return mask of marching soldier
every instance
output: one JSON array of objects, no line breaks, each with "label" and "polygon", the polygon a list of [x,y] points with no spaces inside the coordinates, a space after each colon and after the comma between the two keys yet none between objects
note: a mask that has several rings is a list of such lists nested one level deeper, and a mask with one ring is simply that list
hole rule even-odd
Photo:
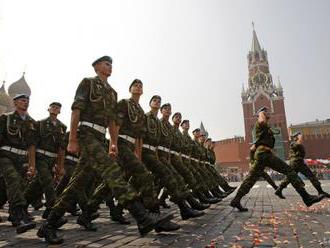
[{"label": "marching soldier", "polygon": [[30,220],[27,213],[24,209],[26,205],[26,200],[24,196],[24,182],[23,184],[24,171],[23,164],[28,161],[28,172],[29,177],[33,177],[35,174],[35,143],[36,122],[29,116],[27,112],[29,105],[29,95],[21,94],[15,96],[13,99],[15,108],[14,112],[7,113],[0,116],[0,176],[3,177],[9,203],[11,222],[16,228],[17,233],[22,233],[35,227],[36,223]]},{"label": "marching soldier", "polygon": [[45,204],[46,208],[42,216],[45,220],[48,216],[56,198],[53,180],[53,169],[56,162],[57,174],[62,175],[64,174],[64,161],[65,145],[64,138],[66,130],[66,127],[57,117],[61,110],[62,105],[58,102],[52,102],[49,106],[48,110],[49,114],[49,117],[37,122],[36,131],[37,131],[36,160],[36,165],[38,173],[36,177],[34,177],[25,194],[27,202],[27,206],[38,198],[45,192],[46,202]]},{"label": "marching soldier", "polygon": [[[291,137],[292,141],[290,145],[290,149],[289,156],[290,160],[289,165],[296,173],[302,173],[305,177],[309,179],[314,187],[318,192],[319,195],[324,195],[329,198],[330,194],[326,192],[322,189],[321,184],[317,178],[311,170],[306,164],[304,161],[305,155],[305,149],[303,143],[303,137],[302,133],[298,132],[295,132]],[[279,196],[281,198],[285,199],[285,198],[282,193],[282,190],[286,188],[289,183],[290,183],[287,177],[286,177],[284,181],[283,180],[279,187],[276,191],[275,194]]]},{"label": "marching soldier", "polygon": [[[154,229],[156,225],[172,217],[169,215],[163,215],[147,212],[142,203],[136,200],[137,193],[123,178],[121,169],[115,159],[118,153],[117,142],[118,133],[117,116],[116,110],[117,106],[117,95],[115,90],[106,82],[112,71],[112,59],[108,56],[103,56],[95,61],[92,65],[97,75],[96,77],[90,78],[84,78],[78,86],[72,108],[69,143],[67,148],[69,152],[74,153],[80,152],[80,156],[77,170],[79,171],[71,179],[68,186],[58,198],[49,215],[46,222],[42,225],[37,234],[40,238],[45,238],[48,243],[53,244],[63,243],[63,239],[57,236],[56,232],[57,222],[64,214],[70,203],[70,199],[77,197],[79,203],[79,194],[84,194],[86,189],[86,179],[96,172],[100,175],[106,188],[111,189],[116,199],[128,209],[137,222],[139,232],[143,235]],[[98,205],[89,204],[83,210],[79,220],[79,224],[84,225],[87,229],[96,230],[92,225],[92,214],[96,212]],[[107,152],[104,145],[105,141],[106,128],[110,129],[111,145]],[[94,194],[98,194],[99,187],[95,190]],[[79,137],[76,133],[79,125]],[[91,206],[95,207],[93,210]]]},{"label": "marching soldier", "polygon": [[306,206],[310,206],[320,201],[324,198],[323,194],[318,196],[310,195],[305,189],[302,181],[294,171],[291,167],[290,167],[283,161],[274,155],[272,151],[274,147],[275,141],[274,135],[271,129],[268,124],[270,117],[267,107],[264,107],[258,110],[258,119],[255,125],[254,131],[256,139],[254,143],[256,147],[255,158],[255,164],[250,170],[248,176],[244,180],[239,188],[235,197],[230,204],[232,207],[236,208],[240,211],[248,211],[248,209],[243,207],[240,202],[241,198],[248,193],[260,176],[266,167],[270,167],[274,170],[286,175],[289,181],[302,198]]},{"label": "marching soldier", "polygon": [[[162,125],[160,121],[157,117],[158,112],[160,108],[161,100],[160,96],[157,95],[152,97],[149,104],[152,110],[146,114],[146,124],[147,130],[144,141],[143,148],[142,158],[147,167],[153,174],[160,183],[160,187],[165,187],[165,189],[171,197],[171,201],[178,205],[180,209],[181,217],[185,219],[201,216],[203,212],[196,211],[193,209],[202,210],[209,206],[202,205],[192,197],[184,179],[171,164],[169,158],[169,153],[165,150],[171,139],[171,135],[169,132],[166,137],[162,131]],[[185,203],[186,199],[188,202],[192,208],[191,208]]]},{"label": "marching soldier", "polygon": [[222,200],[223,196],[219,198],[213,195],[208,192],[216,186],[206,171],[205,171],[201,162],[201,159],[203,159],[205,155],[204,152],[205,152],[204,147],[200,142],[200,136],[206,134],[202,134],[200,129],[196,128],[193,132],[194,139],[193,140],[192,162],[195,167],[201,175],[205,183],[206,187],[203,191],[204,192],[198,192],[199,199],[200,199],[209,203],[216,203]]},{"label": "marching soldier", "polygon": [[[214,143],[211,138],[207,138],[204,143],[205,149],[206,147],[207,157],[207,165],[210,165],[206,167],[212,175],[215,181],[218,182],[218,183],[222,189],[224,189],[226,194],[228,195],[232,193],[236,188],[229,185],[228,183],[215,168],[216,156],[214,150]],[[216,187],[216,192],[218,188],[219,187]]]}]

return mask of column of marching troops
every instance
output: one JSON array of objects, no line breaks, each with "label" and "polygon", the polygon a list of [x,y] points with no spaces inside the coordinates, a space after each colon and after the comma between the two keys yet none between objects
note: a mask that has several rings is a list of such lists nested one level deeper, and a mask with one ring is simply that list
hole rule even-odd
[{"label": "column of marching troops", "polygon": [[[92,221],[100,216],[97,212],[101,203],[105,201],[110,210],[110,216],[112,220],[121,224],[131,224],[123,215],[123,209],[127,209],[136,221],[139,233],[144,235],[153,230],[157,232],[177,231],[181,226],[171,220],[174,215],[161,212],[160,206],[167,208],[166,198],[177,205],[183,220],[202,216],[210,204],[216,204],[235,190],[215,169],[215,155],[211,139],[198,129],[193,130],[193,140],[189,134],[189,120],[183,120],[180,112],[172,114],[170,103],[161,104],[161,96],[155,95],[149,101],[150,111],[145,113],[138,103],[143,92],[143,83],[136,78],[129,87],[130,98],[117,102],[117,94],[107,81],[112,72],[112,58],[104,55],[92,64],[97,76],[90,78],[84,78],[77,88],[72,107],[70,130],[66,133],[66,127],[57,117],[61,109],[60,102],[52,102],[49,106],[49,117],[39,121],[33,120],[28,114],[29,96],[21,94],[14,97],[15,112],[3,114],[0,119],[0,206],[9,201],[9,220],[19,234],[35,228],[36,224],[28,211],[29,204],[36,209],[43,207],[41,200],[45,194],[45,209],[42,216],[45,220],[36,234],[51,244],[61,244],[64,238],[57,236],[57,230],[67,222],[63,215],[67,212],[78,217],[77,223],[90,231],[96,231],[97,227]],[[268,124],[270,116],[266,107],[258,110],[258,120],[255,126],[255,140],[251,148],[251,169],[229,205],[241,211],[248,211],[240,202],[241,198],[248,193],[258,178],[263,177],[274,186],[276,196],[284,198],[282,191],[290,182],[302,198],[305,204],[309,206],[329,196],[321,187],[319,182],[303,161],[305,153],[300,132],[294,135],[290,151],[290,166],[272,154],[275,138]],[[264,167],[269,167],[287,176],[278,188],[265,171]],[[311,180],[320,195],[311,195],[306,192],[303,181],[296,175],[300,171]],[[110,140],[106,140],[106,130],[110,131]],[[157,118],[159,112],[163,118]]]}]

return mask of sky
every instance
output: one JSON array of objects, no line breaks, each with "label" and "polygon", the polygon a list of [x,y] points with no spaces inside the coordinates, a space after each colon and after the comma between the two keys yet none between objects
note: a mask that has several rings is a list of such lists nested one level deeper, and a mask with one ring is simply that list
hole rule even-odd
[{"label": "sky", "polygon": [[129,97],[128,86],[136,77],[144,82],[144,94],[141,99],[141,104],[145,111],[149,111],[148,102],[152,95],[157,94],[162,96],[164,102],[171,102],[173,112],[181,112],[184,119],[190,119],[192,129],[198,127],[201,120],[214,141],[244,134],[244,127],[241,94],[242,85],[247,86],[248,72],[246,57],[251,46],[253,21],[261,45],[268,53],[270,68],[273,79],[280,78],[284,91],[285,103],[288,125],[319,119],[330,119],[330,0],[311,1],[305,0],[227,0],[87,0],[28,0],[0,0],[0,81],[6,80],[6,87],[20,78],[25,70],[25,77],[32,91],[29,113],[36,120],[48,117],[47,107],[51,101],[60,101],[63,105],[59,118],[68,125],[71,112],[70,107],[78,84],[85,77],[95,76],[91,64],[95,59],[104,55],[110,55],[113,59],[113,73],[109,80],[110,85],[118,92],[119,99]]}]

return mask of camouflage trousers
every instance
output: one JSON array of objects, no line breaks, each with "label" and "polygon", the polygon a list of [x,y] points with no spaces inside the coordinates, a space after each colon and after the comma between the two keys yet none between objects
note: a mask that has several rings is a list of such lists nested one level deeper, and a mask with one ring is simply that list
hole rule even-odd
[{"label": "camouflage trousers", "polygon": [[55,201],[56,196],[54,186],[53,175],[52,170],[55,162],[55,158],[50,158],[44,155],[37,154],[36,164],[37,174],[32,180],[29,186],[25,192],[25,197],[28,205],[37,200],[41,197],[44,192],[45,194],[46,201],[45,205],[47,208],[51,208]]},{"label": "camouflage trousers", "polygon": [[148,170],[152,172],[156,179],[159,183],[161,188],[164,187],[166,188],[168,193],[171,197],[171,201],[177,203],[181,200],[185,199],[189,195],[189,190],[186,185],[184,180],[173,167],[172,165],[167,162],[166,155],[162,162],[157,157],[157,153],[148,149],[143,148],[142,159]]},{"label": "camouflage trousers", "polygon": [[171,163],[173,166],[179,173],[184,179],[191,189],[195,191],[199,190],[199,186],[195,177],[193,174],[185,164],[184,164],[182,159],[181,156],[175,155],[176,154],[171,154]]},{"label": "camouflage trousers", "polygon": [[204,190],[202,191],[207,191],[213,187],[212,183],[210,179],[201,166],[198,162],[191,160],[190,162],[191,166],[193,169],[194,175],[197,179],[198,181],[201,185],[200,189]]},{"label": "camouflage trousers", "polygon": [[[305,164],[303,159],[298,159],[300,160],[290,160],[289,166],[297,173],[302,173],[305,177],[309,179],[312,184],[318,192],[318,193],[322,193],[323,191],[321,187],[321,184],[317,178],[306,164]],[[282,189],[286,188],[290,182],[289,181],[287,177],[281,182],[280,187]]]},{"label": "camouflage trousers", "polygon": [[64,174],[57,185],[55,189],[56,195],[59,196],[64,190],[68,184],[73,174],[77,164],[73,161],[67,160],[65,160],[64,164],[64,168],[65,172]]},{"label": "camouflage trousers", "polygon": [[302,181],[291,167],[284,162],[284,161],[277,157],[270,151],[259,149],[256,150],[255,157],[255,161],[249,172],[247,176],[243,181],[239,188],[237,193],[236,198],[240,199],[250,191],[250,190],[263,173],[265,168],[269,167],[274,170],[287,176],[289,181],[298,192],[304,185]]},{"label": "camouflage trousers", "polygon": [[229,184],[228,183],[224,177],[216,170],[214,166],[208,166],[207,164],[207,167],[208,171],[212,174],[214,179],[220,186],[224,191],[228,191],[230,188]]},{"label": "camouflage trousers", "polygon": [[199,172],[195,165],[193,164],[192,163],[190,159],[182,158],[183,163],[189,170],[195,178],[196,179],[196,183],[195,192],[196,190],[198,191],[202,190],[205,191],[207,190],[207,186],[204,182],[204,180],[202,176]]},{"label": "camouflage trousers", "polygon": [[26,200],[24,194],[25,185],[25,181],[23,177],[24,171],[23,165],[23,161],[20,161],[20,158],[15,159],[11,158],[13,155],[9,157],[5,156],[1,153],[0,162],[0,175],[3,179],[3,188],[7,194],[7,198],[9,203],[10,208],[20,207],[18,206],[24,207],[26,204]]},{"label": "camouflage trousers", "polygon": [[89,209],[82,209],[86,206],[81,205],[80,201],[87,198],[86,190],[89,180],[97,175],[101,177],[103,182],[108,188],[112,189],[113,194],[120,203],[125,204],[130,201],[136,196],[136,192],[133,189],[123,178],[121,169],[117,162],[110,158],[107,151],[104,146],[104,140],[97,138],[93,132],[85,130],[79,134],[80,156],[79,161],[74,173],[70,180],[68,185],[62,193],[57,199],[47,220],[52,223],[63,216],[65,212],[71,205],[71,199],[76,199],[83,211],[89,211]]},{"label": "camouflage trousers", "polygon": [[1,175],[0,178],[0,208],[1,208],[6,204],[7,200],[7,196],[6,185],[3,177]]},{"label": "camouflage trousers", "polygon": [[[262,171],[260,175],[260,177],[264,179],[266,181],[276,190],[277,188],[277,186],[273,179],[269,176],[267,172],[263,171]],[[253,167],[255,162],[255,157],[254,159],[255,151],[250,150],[250,167]]]},{"label": "camouflage trousers", "polygon": [[135,148],[135,145],[123,139],[119,138],[118,143],[118,148],[119,154],[120,164],[125,172],[127,177],[130,183],[136,191],[140,193],[143,202],[146,208],[154,208],[157,202],[157,192],[155,188],[154,181],[154,177],[151,172],[147,170],[146,166],[138,159],[134,152]]}]

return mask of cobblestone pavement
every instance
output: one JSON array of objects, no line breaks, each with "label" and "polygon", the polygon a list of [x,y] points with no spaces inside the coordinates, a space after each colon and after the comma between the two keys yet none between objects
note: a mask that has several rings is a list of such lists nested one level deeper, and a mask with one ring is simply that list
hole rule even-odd
[{"label": "cobblestone pavement", "polygon": [[[172,205],[170,210],[175,216],[174,220],[183,227],[177,232],[159,234],[152,232],[143,238],[139,236],[135,225],[124,226],[110,222],[107,208],[103,205],[100,211],[101,217],[96,221],[98,228],[98,232],[86,232],[75,223],[75,217],[68,216],[69,222],[58,232],[65,237],[65,243],[60,246],[48,246],[52,247],[174,247],[294,247],[330,247],[330,200],[326,199],[310,208],[305,207],[297,194],[290,185],[283,193],[288,198],[284,201],[276,197],[272,188],[264,182],[258,182],[247,196],[242,201],[243,205],[249,208],[249,212],[240,213],[232,209],[228,204],[234,194],[206,210],[206,215],[196,219],[184,221],[180,219],[177,207]],[[1,222],[0,227],[0,247],[47,247],[46,243],[36,236],[36,228],[20,235],[16,235],[15,230],[8,222]],[[33,212],[39,227],[41,222],[41,211]],[[322,181],[325,190],[330,191],[330,181]],[[306,182],[307,190],[312,193],[316,193],[310,183]],[[0,210],[0,214],[5,221],[7,217],[6,209]]]}]

